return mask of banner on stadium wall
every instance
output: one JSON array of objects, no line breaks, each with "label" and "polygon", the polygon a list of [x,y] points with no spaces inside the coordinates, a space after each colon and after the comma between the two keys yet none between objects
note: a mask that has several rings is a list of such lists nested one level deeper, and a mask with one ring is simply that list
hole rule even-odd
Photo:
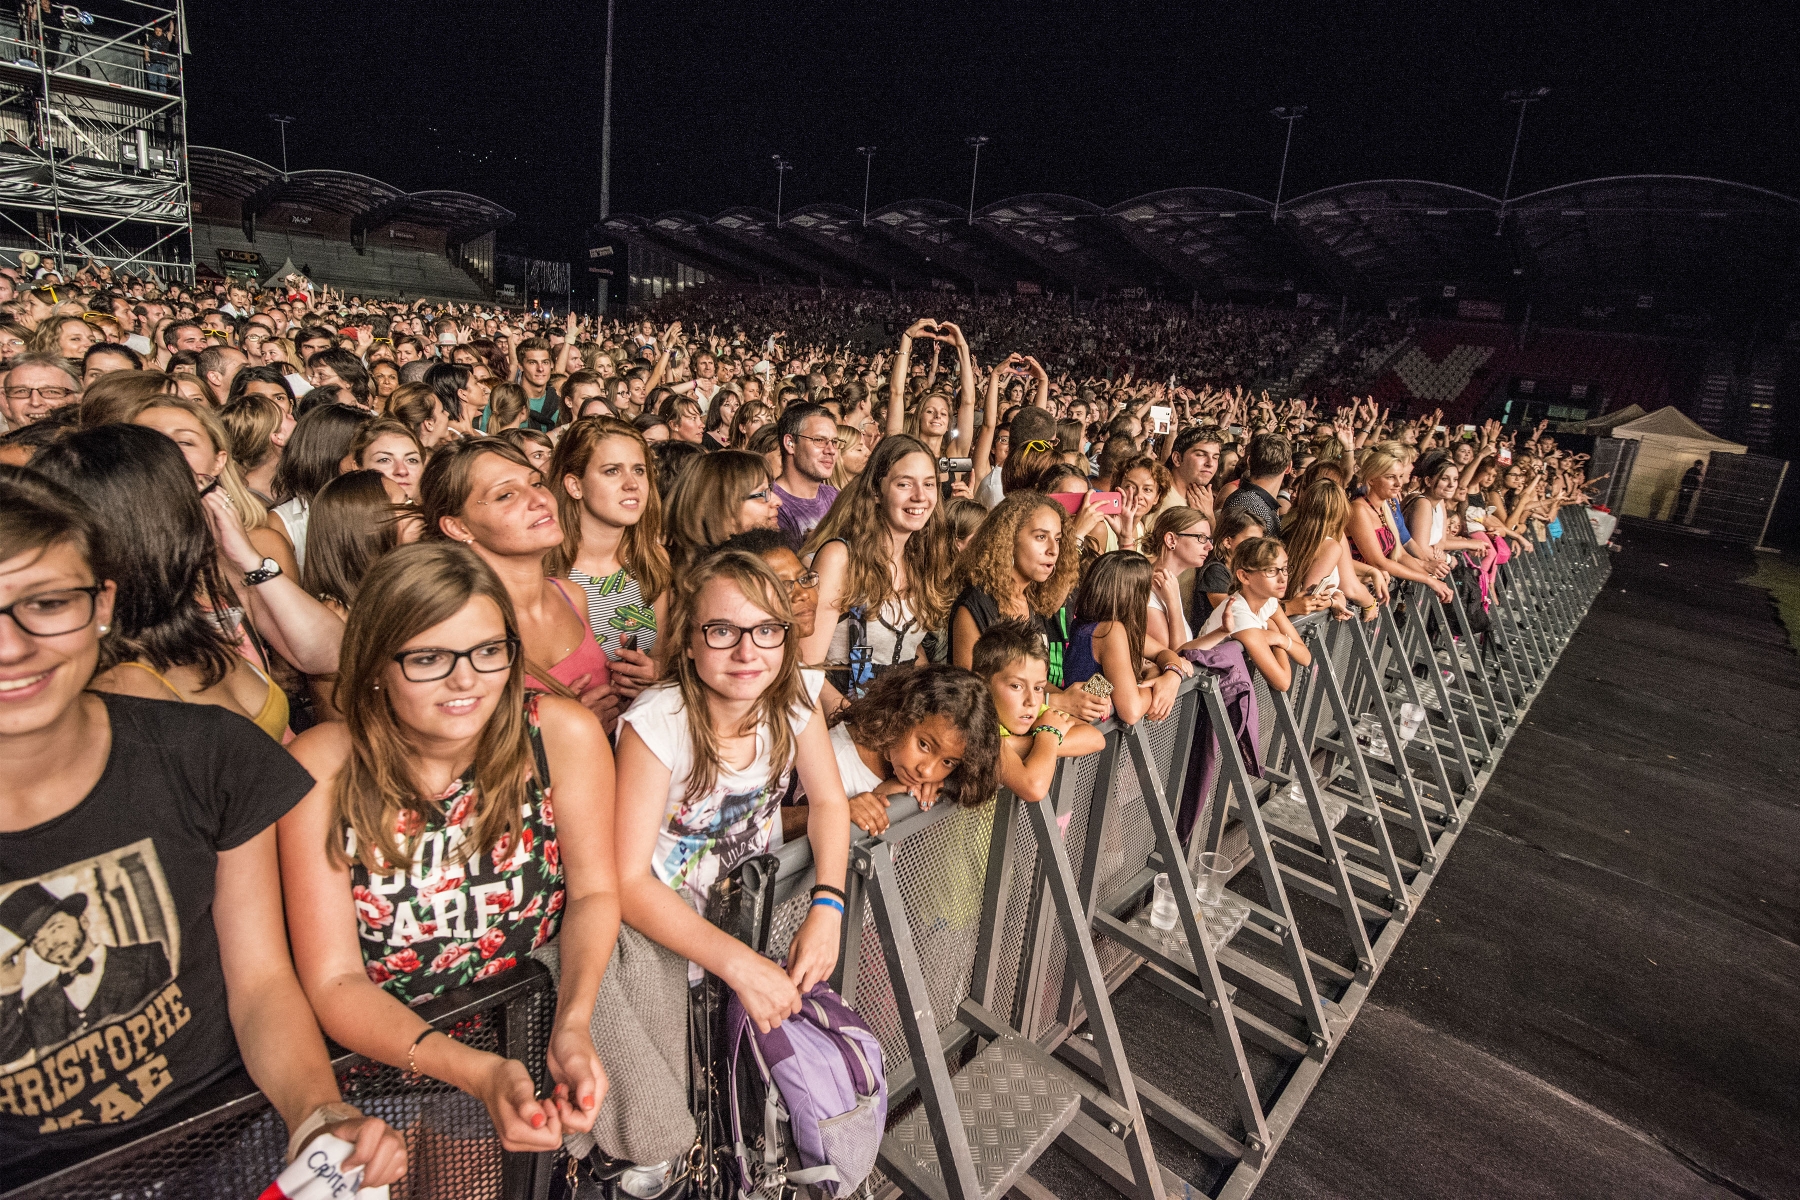
[{"label": "banner on stadium wall", "polygon": [[1016,294],[1034,296],[1043,294],[1041,287],[1037,282],[1020,280],[1015,283]]},{"label": "banner on stadium wall", "polygon": [[1504,304],[1498,302],[1472,299],[1460,299],[1457,305],[1459,319],[1477,321],[1503,321],[1507,318]]}]

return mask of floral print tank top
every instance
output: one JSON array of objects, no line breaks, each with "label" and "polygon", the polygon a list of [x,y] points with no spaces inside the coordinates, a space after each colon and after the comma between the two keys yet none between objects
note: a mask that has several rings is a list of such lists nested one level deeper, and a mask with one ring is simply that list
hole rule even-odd
[{"label": "floral print tank top", "polygon": [[451,989],[505,972],[556,935],[564,902],[564,883],[535,695],[527,699],[525,715],[537,773],[528,785],[523,827],[516,845],[500,844],[483,854],[458,855],[458,850],[473,833],[477,801],[472,768],[438,800],[439,815],[403,812],[399,834],[422,830],[419,849],[409,869],[376,875],[353,861],[352,886],[365,970],[374,982],[412,1006]]}]

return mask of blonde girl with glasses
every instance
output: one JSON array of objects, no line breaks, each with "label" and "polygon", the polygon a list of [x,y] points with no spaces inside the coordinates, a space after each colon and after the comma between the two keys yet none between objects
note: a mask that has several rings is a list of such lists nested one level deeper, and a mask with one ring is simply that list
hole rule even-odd
[{"label": "blonde girl with glasses", "polygon": [[1294,667],[1310,666],[1310,654],[1282,608],[1281,599],[1287,589],[1289,562],[1286,549],[1278,539],[1252,537],[1239,542],[1233,550],[1230,563],[1234,588],[1227,601],[1214,609],[1202,631],[1201,638],[1222,629],[1239,642],[1271,687],[1286,692],[1292,684]]}]

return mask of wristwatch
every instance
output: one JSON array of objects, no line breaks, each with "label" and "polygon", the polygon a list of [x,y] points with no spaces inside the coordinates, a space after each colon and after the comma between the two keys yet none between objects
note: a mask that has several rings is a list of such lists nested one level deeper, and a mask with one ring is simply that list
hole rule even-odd
[{"label": "wristwatch", "polygon": [[269,581],[281,575],[282,571],[280,564],[272,558],[266,556],[257,568],[245,573],[243,580],[244,586],[253,587]]}]

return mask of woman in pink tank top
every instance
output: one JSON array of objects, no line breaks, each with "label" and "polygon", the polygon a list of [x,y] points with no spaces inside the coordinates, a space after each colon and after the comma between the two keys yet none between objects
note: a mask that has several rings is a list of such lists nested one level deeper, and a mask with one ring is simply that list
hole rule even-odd
[{"label": "woman in pink tank top", "polygon": [[496,572],[510,596],[523,645],[527,687],[575,697],[598,716],[610,734],[621,706],[612,689],[608,664],[569,585],[545,575],[544,558],[563,540],[554,500],[538,472],[517,449],[497,439],[481,438],[441,449],[427,467],[420,482],[420,503],[429,534],[468,544]]}]

